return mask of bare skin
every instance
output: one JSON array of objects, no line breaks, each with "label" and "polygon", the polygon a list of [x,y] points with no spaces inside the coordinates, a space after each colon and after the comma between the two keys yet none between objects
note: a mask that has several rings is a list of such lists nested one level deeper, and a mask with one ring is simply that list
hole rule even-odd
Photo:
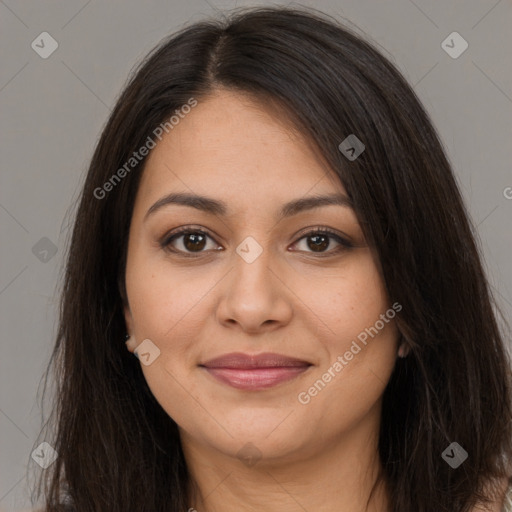
[{"label": "bare skin", "polygon": [[[382,394],[393,370],[398,350],[396,323],[391,319],[352,356],[345,357],[360,333],[372,326],[391,308],[373,251],[367,245],[353,210],[345,205],[324,205],[279,219],[279,211],[285,203],[306,197],[328,194],[346,194],[345,189],[301,138],[264,106],[238,94],[224,90],[201,102],[151,151],[141,180],[130,227],[126,280],[129,307],[124,310],[127,328],[132,337],[130,352],[147,338],[161,351],[157,359],[141,368],[154,396],[179,427],[187,465],[198,487],[189,489],[190,505],[199,512],[265,511],[390,512],[386,488],[380,485],[365,508],[380,467],[377,450]],[[307,361],[311,365],[305,372],[265,390],[240,390],[218,380],[198,364],[231,351],[252,354],[272,352]],[[173,191],[207,196],[226,203],[227,214],[212,214],[187,206],[169,203],[145,217],[154,202]],[[159,243],[176,229],[185,225],[208,232],[201,244],[182,234],[164,247]],[[348,249],[333,238],[322,238],[322,250],[315,251],[313,229],[328,227],[351,243]],[[235,251],[247,237],[252,237],[263,251],[250,264]],[[322,378],[325,385],[316,394],[306,392]],[[338,372],[332,368],[340,355],[347,364]],[[256,457],[249,462],[242,458],[248,451]],[[244,246],[254,255],[255,246]]]}]

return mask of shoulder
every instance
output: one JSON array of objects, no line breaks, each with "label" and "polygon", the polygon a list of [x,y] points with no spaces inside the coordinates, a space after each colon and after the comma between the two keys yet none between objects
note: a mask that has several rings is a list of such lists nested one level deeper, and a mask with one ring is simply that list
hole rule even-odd
[{"label": "shoulder", "polygon": [[[46,512],[46,508],[44,507],[40,507],[38,508],[34,508],[18,510],[15,512]],[[3,512],[3,508],[2,510],[0,512]]]},{"label": "shoulder", "polygon": [[512,512],[512,480],[505,478],[500,485],[499,483],[497,488],[501,489],[500,496],[499,500],[495,501],[490,504],[483,505],[482,503],[476,504],[474,508],[471,509],[471,512]]},{"label": "shoulder", "polygon": [[[45,508],[30,508],[32,509],[28,509],[16,510],[16,512],[45,512]],[[4,512],[2,508],[0,511],[0,512]]]},{"label": "shoulder", "polygon": [[505,499],[503,505],[502,512],[512,512],[512,486],[509,486],[506,492]]},{"label": "shoulder", "polygon": [[[17,510],[15,511],[18,512],[46,512],[48,507],[44,506],[40,506],[36,508],[28,508]],[[75,512],[75,508],[72,506],[68,504],[64,504],[60,503],[58,507],[59,512]],[[0,512],[6,512],[3,508],[2,510],[0,507]]]},{"label": "shoulder", "polygon": [[512,486],[507,479],[503,485],[502,489],[501,500],[497,503],[494,506],[489,512],[512,512]]}]

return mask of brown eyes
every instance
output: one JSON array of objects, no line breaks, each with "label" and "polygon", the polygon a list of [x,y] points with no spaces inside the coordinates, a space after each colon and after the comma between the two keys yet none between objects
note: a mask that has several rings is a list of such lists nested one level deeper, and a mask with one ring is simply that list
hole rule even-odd
[{"label": "brown eyes", "polygon": [[[210,249],[205,251],[208,245],[208,241],[214,241],[212,235],[204,229],[194,228],[190,226],[185,226],[169,233],[164,236],[160,243],[161,247],[166,251],[186,257],[197,257],[209,252],[222,250],[215,242]],[[338,253],[353,247],[353,244],[336,232],[328,228],[316,228],[305,233],[293,244],[295,245],[304,240],[306,249],[298,252],[303,252],[330,256]],[[333,245],[333,241],[338,245],[333,249],[327,250]],[[178,249],[176,245],[182,246]]]}]

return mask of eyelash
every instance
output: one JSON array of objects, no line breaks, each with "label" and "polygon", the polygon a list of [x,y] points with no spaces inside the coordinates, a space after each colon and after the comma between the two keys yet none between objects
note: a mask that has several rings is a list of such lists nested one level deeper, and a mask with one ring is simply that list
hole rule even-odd
[{"label": "eyelash", "polygon": [[[200,251],[196,253],[187,252],[171,248],[170,243],[182,236],[188,234],[197,234],[204,235],[214,240],[213,236],[206,230],[202,229],[196,229],[191,226],[185,226],[165,235],[160,242],[162,249],[180,256],[192,258],[197,258],[203,255],[207,251]],[[340,244],[336,249],[323,252],[315,253],[311,251],[310,254],[315,254],[324,257],[332,256],[346,250],[354,247],[352,243],[340,236],[337,232],[325,227],[321,227],[309,231],[301,235],[295,244],[305,238],[317,235],[326,235]]]}]

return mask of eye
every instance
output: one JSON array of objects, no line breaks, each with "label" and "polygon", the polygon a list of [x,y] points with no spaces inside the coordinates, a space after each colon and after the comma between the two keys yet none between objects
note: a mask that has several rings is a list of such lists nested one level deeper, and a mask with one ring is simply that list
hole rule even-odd
[{"label": "eye", "polygon": [[[185,256],[203,252],[207,244],[208,239],[213,240],[213,238],[205,231],[201,229],[193,229],[192,227],[188,226],[179,229],[164,237],[161,243],[162,248],[175,253],[181,253]],[[217,251],[219,246],[214,245]],[[182,246],[177,249],[175,245]]]},{"label": "eye", "polygon": [[[304,251],[307,252],[311,252],[325,254],[329,256],[353,247],[354,245],[334,231],[328,228],[318,228],[304,234],[295,244],[299,244],[300,242],[305,241],[305,245],[307,249],[311,249],[311,251]],[[328,250],[332,245],[333,239],[337,245],[334,249]]]},{"label": "eye", "polygon": [[[166,235],[160,243],[161,247],[167,251],[188,257],[198,256],[207,251],[208,239],[213,240],[212,236],[206,231],[202,229],[196,229],[190,226],[186,226]],[[300,252],[313,252],[321,255],[325,254],[329,256],[353,247],[353,244],[334,231],[328,228],[318,228],[307,232],[293,245],[296,245],[305,240],[306,249]],[[209,250],[222,250],[220,246],[214,244]],[[328,250],[333,244],[333,242],[338,245],[333,249]]]}]

